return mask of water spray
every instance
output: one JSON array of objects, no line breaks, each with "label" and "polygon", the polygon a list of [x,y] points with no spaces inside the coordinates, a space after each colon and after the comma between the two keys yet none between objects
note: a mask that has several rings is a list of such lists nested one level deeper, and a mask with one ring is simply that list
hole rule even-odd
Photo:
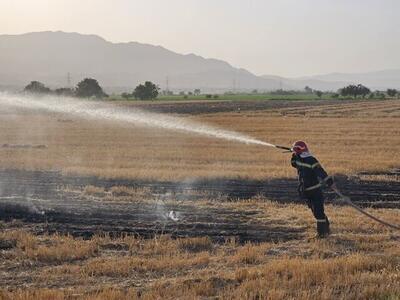
[{"label": "water spray", "polygon": [[96,101],[84,101],[69,97],[45,96],[40,97],[23,94],[9,94],[0,92],[0,104],[11,107],[35,110],[40,110],[64,114],[68,114],[85,119],[104,120],[147,127],[158,128],[189,133],[243,143],[272,147],[277,147],[270,143],[259,140],[247,135],[206,125],[176,117],[144,111],[136,108],[124,108],[109,104]]},{"label": "water spray", "polygon": [[[128,111],[124,110],[120,107],[96,101],[85,101],[79,100],[69,97],[45,96],[38,97],[21,94],[12,94],[0,92],[0,104],[11,107],[26,109],[49,111],[64,114],[68,114],[87,119],[107,120],[113,122],[119,122],[148,127],[158,128],[196,134],[216,138],[244,143],[264,146],[276,148],[291,153],[292,149],[285,146],[276,145],[256,139],[246,135],[235,132],[217,128],[178,118],[155,113],[146,112],[135,108]],[[400,229],[400,227],[381,220],[364,211],[353,203],[349,198],[345,196],[338,190],[334,189],[338,196],[349,205],[361,213],[374,220],[382,224],[395,229]],[[170,211],[167,218],[175,221],[180,220],[175,211]]]}]

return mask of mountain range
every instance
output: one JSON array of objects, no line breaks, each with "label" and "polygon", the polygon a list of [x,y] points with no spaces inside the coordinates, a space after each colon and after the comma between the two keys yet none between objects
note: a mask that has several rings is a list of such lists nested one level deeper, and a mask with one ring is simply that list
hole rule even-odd
[{"label": "mountain range", "polygon": [[97,79],[107,92],[130,91],[138,84],[147,80],[155,82],[163,89],[169,89],[174,91],[200,89],[204,91],[222,92],[227,91],[246,91],[256,89],[260,91],[266,91],[280,89],[302,89],[306,86],[320,90],[336,90],[350,83],[362,83],[373,89],[400,88],[400,70],[388,70],[376,72],[355,74],[344,74],[338,73],[298,78],[287,78],[270,75],[258,76],[244,69],[235,67],[224,61],[216,59],[207,59],[194,54],[179,54],[159,46],[155,46],[136,42],[120,43],[111,43],[96,35],[85,35],[77,33],[55,32],[48,31],[15,35],[0,35],[0,88],[20,89],[33,80],[40,81],[51,87],[74,86],[77,82],[86,77],[92,77]]}]

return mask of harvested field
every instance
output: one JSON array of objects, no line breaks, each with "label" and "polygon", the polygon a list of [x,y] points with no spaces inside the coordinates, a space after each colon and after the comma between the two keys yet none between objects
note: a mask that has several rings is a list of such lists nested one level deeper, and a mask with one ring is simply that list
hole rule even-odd
[{"label": "harvested field", "polygon": [[[267,147],[248,145],[189,134],[185,134],[157,129],[142,128],[103,121],[89,121],[53,114],[44,115],[38,112],[20,111],[14,112],[4,111],[0,123],[0,138],[4,144],[15,145],[44,145],[44,148],[1,148],[0,165],[3,169],[46,170],[61,170],[64,174],[83,175],[93,175],[98,177],[113,178],[146,179],[160,181],[179,181],[202,178],[242,178],[260,180],[267,178],[292,178],[295,173],[289,164],[290,156]],[[312,117],[303,113],[310,106],[285,109],[278,111],[271,109],[238,113],[227,113],[205,114],[196,116],[184,115],[183,118],[247,134],[261,140],[283,145],[289,145],[298,138],[309,141],[311,149],[331,173],[353,175],[363,172],[381,172],[398,167],[397,150],[400,145],[399,119],[397,115],[385,115],[389,105],[391,110],[400,109],[400,101],[365,102],[348,104],[346,108],[351,114],[346,117],[344,111],[330,115],[339,107],[335,101],[331,109],[328,100],[322,105],[313,105]]]},{"label": "harvested field", "polygon": [[[237,229],[249,228],[255,223],[258,236],[269,238],[261,242],[243,243],[234,237],[216,241],[206,236],[180,238],[162,234],[146,240],[134,235],[114,235],[105,231],[89,239],[74,238],[56,234],[38,234],[35,223],[18,221],[1,223],[0,245],[3,262],[0,267],[1,275],[1,284],[4,289],[0,294],[3,299],[23,298],[28,299],[58,298],[63,299],[83,298],[90,299],[165,299],[188,298],[201,299],[205,298],[252,299],[265,296],[276,299],[299,298],[333,298],[372,299],[384,296],[395,299],[400,295],[399,260],[399,234],[355,214],[350,208],[327,205],[327,212],[333,222],[333,235],[327,240],[314,239],[313,220],[305,205],[274,203],[260,199],[214,205],[199,202],[195,203],[196,210],[191,209],[191,213],[199,212],[200,219],[204,220],[201,212],[207,210],[217,227],[225,220],[227,211],[234,220],[243,222]],[[373,209],[374,214],[394,223],[398,218],[399,210]],[[322,286],[315,290],[315,284]],[[350,284],[353,290],[346,289]],[[189,201],[186,205],[195,205]],[[239,215],[231,213],[240,211]]]},{"label": "harvested field", "polygon": [[268,112],[272,114],[287,116],[306,116],[311,117],[316,116],[331,117],[366,116],[400,117],[399,100],[383,100],[379,101],[375,100],[316,100],[309,101],[299,100],[294,100],[288,101],[282,100],[248,101],[214,101],[210,103],[210,101],[174,102],[163,102],[159,103],[155,102],[134,104],[127,105],[125,101],[119,104],[128,108],[138,108],[160,113],[177,114],[198,115],[205,114],[226,113],[233,112],[237,113],[248,112]]},{"label": "harvested field", "polygon": [[[385,227],[342,205],[332,193],[327,193],[327,213],[331,220],[333,233],[327,240],[314,239],[315,222],[308,208],[297,199],[295,172],[289,165],[290,156],[270,148],[246,145],[178,133],[97,121],[87,121],[63,115],[1,109],[0,130],[0,227],[0,299],[300,299],[396,299],[400,297],[400,239],[399,232]],[[180,114],[183,118],[241,132],[269,142],[286,145],[299,138],[307,140],[326,169],[336,177],[339,187],[357,203],[369,212],[394,224],[400,224],[400,180],[397,150],[400,145],[399,122],[400,101],[351,101],[281,102],[269,101],[247,102],[165,103],[134,104],[118,103],[131,109],[137,106]]]}]

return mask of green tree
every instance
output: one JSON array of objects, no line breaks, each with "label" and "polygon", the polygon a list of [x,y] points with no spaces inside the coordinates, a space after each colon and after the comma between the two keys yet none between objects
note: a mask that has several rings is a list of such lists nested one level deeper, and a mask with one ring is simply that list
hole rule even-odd
[{"label": "green tree", "polygon": [[200,89],[195,89],[194,91],[194,95],[200,95],[201,91]]},{"label": "green tree", "polygon": [[153,83],[149,81],[146,81],[144,85],[142,84],[141,84],[137,86],[132,94],[136,99],[145,100],[156,99],[159,93],[159,88]]},{"label": "green tree", "polygon": [[25,92],[37,94],[47,94],[51,93],[51,92],[50,88],[46,87],[43,83],[36,81],[31,81],[24,89]]},{"label": "green tree", "polygon": [[93,97],[100,98],[107,97],[107,95],[103,90],[99,84],[97,80],[90,78],[85,78],[85,79],[78,83],[76,90],[76,96],[81,97]]},{"label": "green tree", "polygon": [[370,93],[371,93],[370,89],[366,87],[361,84],[358,84],[357,86],[358,94],[362,96],[363,98]]},{"label": "green tree", "polygon": [[315,93],[319,98],[321,98],[323,94],[323,92],[318,90],[316,90]]},{"label": "green tree", "polygon": [[339,91],[340,95],[344,97],[349,96],[357,96],[353,93],[355,92],[355,87],[354,85],[350,85],[345,87],[344,87]]},{"label": "green tree", "polygon": [[387,95],[391,97],[395,97],[398,92],[396,89],[387,89]]},{"label": "green tree", "polygon": [[363,98],[371,92],[369,88],[366,87],[361,84],[357,84],[359,85],[349,85],[343,88],[339,91],[342,96],[352,96],[355,98],[357,98],[357,96],[362,96]]}]

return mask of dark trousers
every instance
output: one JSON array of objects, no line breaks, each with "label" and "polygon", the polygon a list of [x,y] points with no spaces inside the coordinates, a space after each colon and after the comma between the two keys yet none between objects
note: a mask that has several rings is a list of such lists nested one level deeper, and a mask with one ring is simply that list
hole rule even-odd
[{"label": "dark trousers", "polygon": [[324,199],[322,191],[320,188],[310,191],[306,191],[304,194],[307,204],[310,208],[317,222],[317,232],[320,237],[326,236],[329,232],[329,221],[324,211]]}]

